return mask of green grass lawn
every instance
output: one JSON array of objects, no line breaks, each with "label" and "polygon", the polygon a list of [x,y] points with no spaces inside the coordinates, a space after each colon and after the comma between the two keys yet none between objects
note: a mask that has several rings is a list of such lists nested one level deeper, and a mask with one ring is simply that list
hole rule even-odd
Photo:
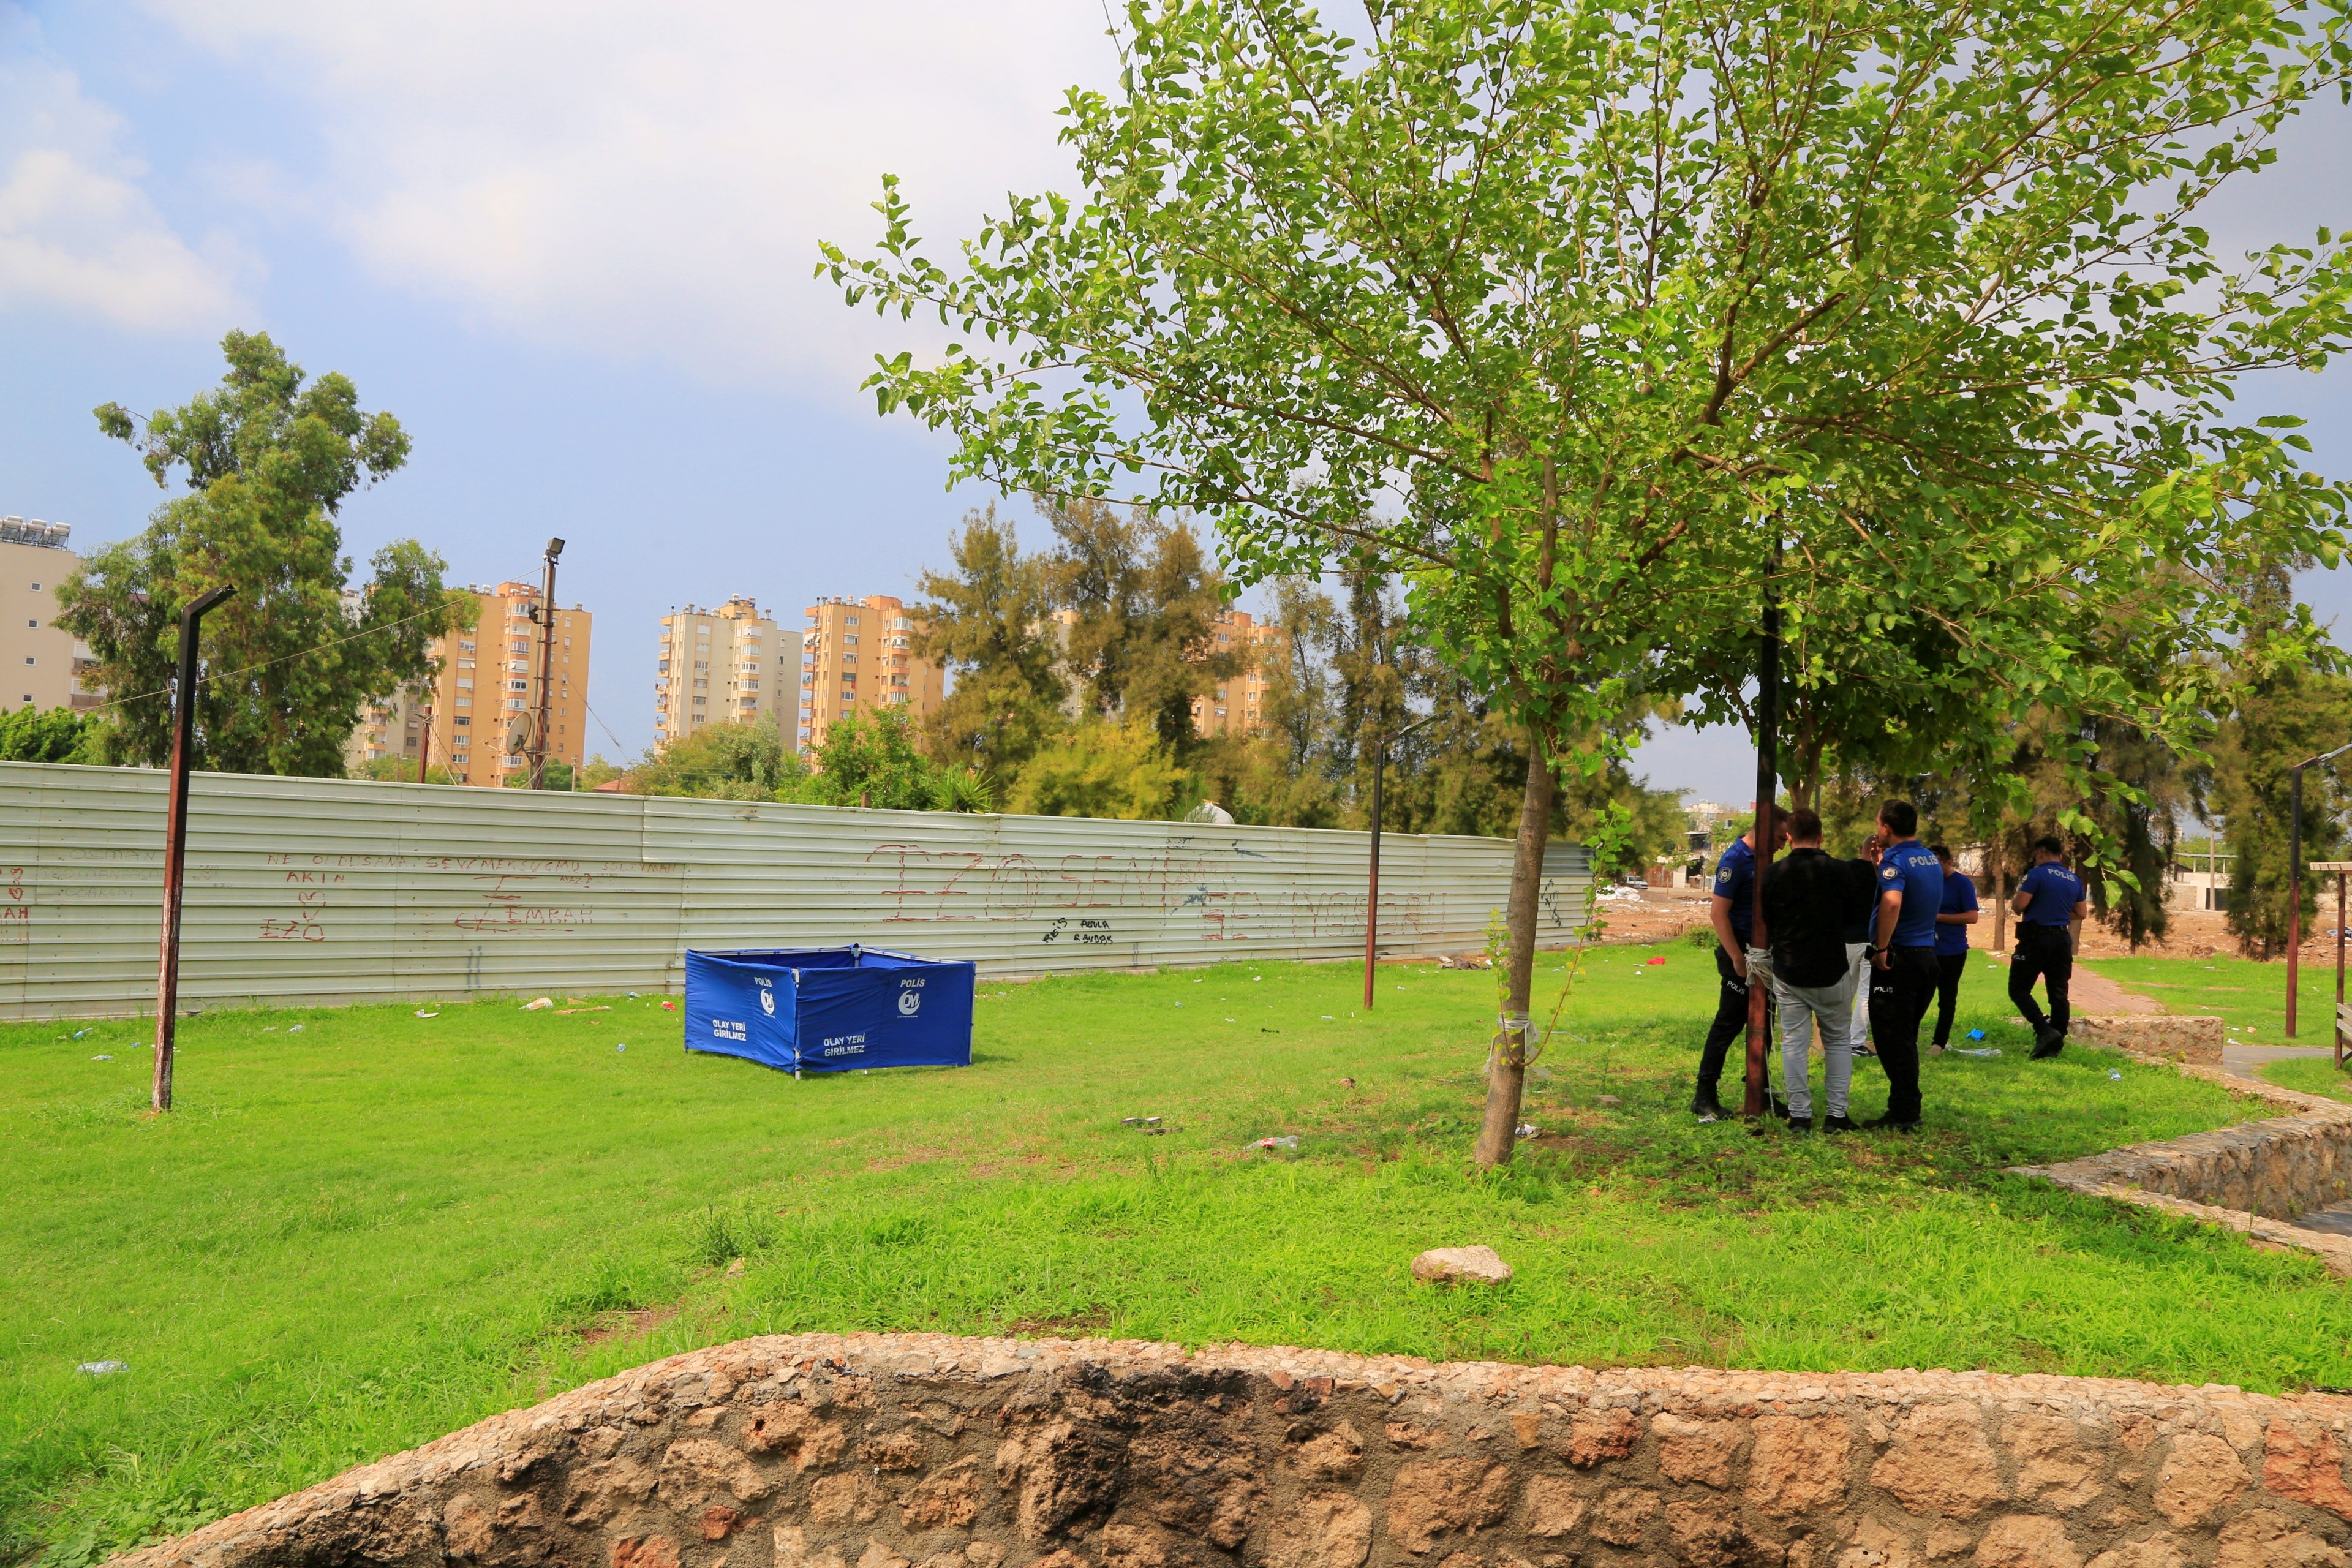
[{"label": "green grass lawn", "polygon": [[2283,961],[2265,963],[2220,955],[2203,960],[2135,958],[2085,960],[2084,965],[2158,1002],[2170,1013],[2221,1016],[2232,1044],[2325,1047],[2330,1042],[2335,1014],[2335,978],[2332,962],[2301,967],[2297,985],[2298,1034],[2291,1040],[2284,1033],[2285,966]]},{"label": "green grass lawn", "polygon": [[2329,1058],[2289,1058],[2265,1063],[2256,1070],[2263,1079],[2288,1089],[2352,1101],[2352,1077],[2336,1068]]},{"label": "green grass lawn", "polygon": [[[177,1113],[143,1118],[147,1028],[131,1024],[0,1026],[0,1157],[13,1191],[0,1227],[0,1558],[47,1543],[58,1568],[289,1490],[499,1410],[677,1350],[761,1331],[868,1329],[1093,1333],[1535,1361],[1801,1368],[1993,1367],[2286,1387],[2352,1384],[2352,1300],[2313,1258],[2252,1251],[2238,1237],[2005,1176],[2003,1169],[2263,1114],[2217,1088],[2097,1051],[1928,1061],[1925,1134],[1802,1139],[1687,1117],[1688,1074],[1716,987],[1707,953],[1682,945],[1600,954],[1533,1086],[1528,1118],[1543,1129],[1507,1174],[1470,1174],[1490,975],[1383,969],[1377,1016],[1359,1016],[1359,971],[1280,964],[983,986],[973,1068],[793,1079],[733,1059],[682,1053],[678,1016],[646,998],[563,1016],[508,1004],[209,1015],[185,1026]],[[1476,1241],[1495,1246],[1519,1273],[1495,1291],[1444,1293],[1410,1280],[1416,1250]],[[1970,971],[1961,1023],[2001,1033],[1998,975]],[[1857,1113],[1884,1107],[1884,1078],[1858,1074]],[[1297,1152],[1245,1152],[1252,1139],[1294,1133]],[[108,1358],[130,1370],[92,1378],[76,1364]],[[1160,1115],[1160,1137],[1119,1123]]]}]

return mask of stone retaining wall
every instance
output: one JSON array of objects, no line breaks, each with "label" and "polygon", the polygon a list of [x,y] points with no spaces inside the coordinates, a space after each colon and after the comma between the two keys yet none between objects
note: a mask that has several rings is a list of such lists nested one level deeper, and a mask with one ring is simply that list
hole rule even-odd
[{"label": "stone retaining wall", "polygon": [[1946,1373],[1825,1374],[1445,1364],[1317,1352],[874,1335],[761,1338],[678,1356],[485,1423],[120,1561],[129,1568],[347,1568],[351,1565],[631,1568],[1590,1568],[1653,1563],[1700,1568],[2346,1568],[2352,1532],[2352,1397],[2278,1398],[2117,1381]]},{"label": "stone retaining wall", "polygon": [[2326,1258],[2332,1272],[2352,1278],[2352,1237],[2304,1229],[2287,1223],[2298,1215],[2352,1197],[2352,1105],[2183,1062],[2178,1070],[2280,1106],[2289,1113],[2173,1140],[2126,1146],[2052,1166],[2015,1167],[2014,1173],[2047,1180],[2064,1187],[2242,1231],[2260,1245],[2311,1251]]},{"label": "stone retaining wall", "polygon": [[2215,1016],[2105,1015],[2076,1016],[2069,1026],[2074,1037],[2084,1043],[2109,1047],[2148,1058],[2221,1066],[2227,1037],[2222,1018]]}]

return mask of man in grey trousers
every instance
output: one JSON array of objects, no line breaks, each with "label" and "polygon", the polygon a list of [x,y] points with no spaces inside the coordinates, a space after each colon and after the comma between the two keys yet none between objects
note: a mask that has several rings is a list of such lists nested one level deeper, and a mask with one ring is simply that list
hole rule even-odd
[{"label": "man in grey trousers", "polygon": [[1823,1131],[1853,1131],[1848,1102],[1853,1047],[1858,1038],[1853,1005],[1859,972],[1849,957],[1845,929],[1876,897],[1872,869],[1865,861],[1835,859],[1822,849],[1822,826],[1817,812],[1800,807],[1788,816],[1790,853],[1766,871],[1763,886],[1765,926],[1770,943],[1772,981],[1778,1003],[1788,1123],[1793,1131],[1812,1131],[1808,1065],[1812,1026],[1818,1021],[1825,1058]]}]

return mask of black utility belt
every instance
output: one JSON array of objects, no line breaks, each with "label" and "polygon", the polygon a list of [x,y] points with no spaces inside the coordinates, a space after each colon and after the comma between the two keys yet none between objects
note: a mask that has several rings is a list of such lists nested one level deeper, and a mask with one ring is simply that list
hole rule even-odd
[{"label": "black utility belt", "polygon": [[2066,931],[2072,922],[2054,922],[2026,921],[2021,921],[2021,930],[2053,932]]}]

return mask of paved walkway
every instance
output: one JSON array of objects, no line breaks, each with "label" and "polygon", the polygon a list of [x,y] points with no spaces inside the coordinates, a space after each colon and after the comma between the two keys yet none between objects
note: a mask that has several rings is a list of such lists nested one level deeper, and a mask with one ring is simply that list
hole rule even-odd
[{"label": "paved walkway", "polygon": [[2225,1044],[2223,1067],[2227,1070],[2240,1077],[2253,1078],[2257,1068],[2265,1063],[2284,1059],[2331,1057],[2331,1047],[2278,1047]]}]

